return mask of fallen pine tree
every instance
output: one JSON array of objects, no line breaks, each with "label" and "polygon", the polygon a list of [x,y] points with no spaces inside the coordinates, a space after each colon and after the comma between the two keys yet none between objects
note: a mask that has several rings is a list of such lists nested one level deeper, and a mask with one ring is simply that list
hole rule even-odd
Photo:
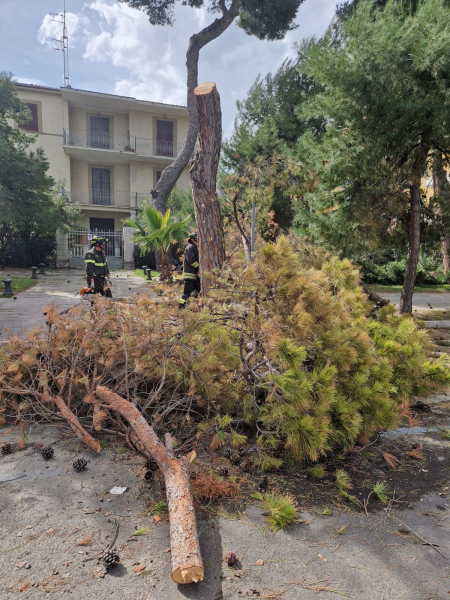
[{"label": "fallen pine tree", "polygon": [[[277,468],[285,461],[294,467],[318,459],[329,451],[347,449],[372,432],[396,425],[399,407],[407,398],[441,388],[450,383],[450,373],[444,361],[430,359],[431,342],[428,334],[413,318],[395,316],[392,305],[375,310],[360,286],[358,270],[350,263],[283,237],[262,247],[251,266],[237,252],[213,278],[213,283],[207,299],[190,300],[188,311],[178,312],[178,290],[168,291],[169,301],[157,305],[149,297],[136,297],[133,305],[96,300],[89,310],[81,306],[61,316],[53,306],[47,309],[47,331],[32,330],[23,339],[13,336],[0,350],[0,417],[21,423],[55,420],[67,423],[91,449],[100,449],[95,434],[103,429],[117,433],[145,455],[154,458],[164,474],[171,516],[173,573],[175,581],[197,581],[203,576],[189,482],[189,455],[176,459],[176,452],[188,453],[205,439],[212,449],[229,442],[238,447],[250,436],[256,439],[258,452],[254,463],[264,469]],[[176,442],[176,451],[164,447],[157,437],[168,433]],[[190,532],[176,548],[181,532]]]},{"label": "fallen pine tree", "polygon": [[190,449],[201,434],[216,436],[213,446],[223,442],[223,432],[216,417],[228,419],[228,430],[238,444],[244,434],[254,434],[261,449],[260,462],[269,464],[271,458],[293,462],[316,460],[327,451],[350,448],[360,436],[393,426],[397,422],[399,404],[405,399],[447,386],[450,376],[445,362],[430,358],[431,342],[428,332],[410,317],[395,317],[392,305],[375,311],[359,284],[359,273],[353,264],[281,237],[276,244],[266,244],[250,266],[237,254],[223,266],[207,299],[190,300],[190,309],[180,314],[177,307],[179,290],[168,291],[169,301],[157,305],[149,297],[138,297],[133,305],[96,300],[90,311],[81,306],[61,316],[53,306],[47,310],[47,332],[31,331],[22,339],[13,336],[0,350],[0,414],[23,422],[40,419],[66,419],[60,408],[42,400],[44,389],[52,397],[62,399],[85,429],[93,434],[106,428],[128,435],[128,428],[123,419],[100,405],[94,391],[101,385],[136,405],[158,434],[171,433],[183,448]]}]

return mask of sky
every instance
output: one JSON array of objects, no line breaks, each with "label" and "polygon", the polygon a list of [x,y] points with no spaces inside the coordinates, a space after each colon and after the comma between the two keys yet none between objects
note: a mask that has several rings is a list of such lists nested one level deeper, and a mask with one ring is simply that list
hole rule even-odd
[{"label": "sky", "polygon": [[[134,97],[144,100],[186,105],[186,77],[185,56],[190,36],[217,18],[205,9],[193,9],[177,3],[175,24],[171,27],[151,26],[145,13],[113,0],[66,0],[67,23],[69,35],[70,85],[74,88]],[[284,40],[272,42],[261,41],[244,33],[235,23],[217,39],[201,50],[199,65],[199,82],[215,81],[220,94],[223,117],[223,130],[226,137],[231,134],[236,113],[236,101],[244,98],[257,76],[275,72],[286,58],[295,56],[294,45],[309,37],[322,35],[332,20],[337,0],[305,0],[299,10],[296,20],[298,28],[288,33]],[[0,0],[0,71],[12,72],[18,81],[57,87],[63,85],[63,53],[54,49],[59,44],[51,38],[61,38],[62,25],[53,21],[49,13],[59,13],[63,8],[63,0]]]}]

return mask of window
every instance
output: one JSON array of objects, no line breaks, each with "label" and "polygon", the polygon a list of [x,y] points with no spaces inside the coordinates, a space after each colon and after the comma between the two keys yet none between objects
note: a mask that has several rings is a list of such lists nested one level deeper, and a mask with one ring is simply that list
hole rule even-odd
[{"label": "window", "polygon": [[18,127],[22,130],[33,132],[39,132],[38,121],[38,105],[34,103],[29,103],[25,102],[24,104],[27,106],[31,114],[31,120],[25,123],[19,124]]},{"label": "window", "polygon": [[109,122],[109,118],[101,117],[90,117],[91,139],[91,148],[97,148],[110,149],[110,141]]},{"label": "window", "polygon": [[169,121],[157,120],[157,156],[173,156],[173,144],[174,134],[173,136],[174,125],[173,121]]},{"label": "window", "polygon": [[100,205],[111,205],[110,173],[110,169],[92,168],[92,198],[93,204]]},{"label": "window", "polygon": [[156,182],[158,182],[161,176],[162,172],[163,171],[156,171]]}]

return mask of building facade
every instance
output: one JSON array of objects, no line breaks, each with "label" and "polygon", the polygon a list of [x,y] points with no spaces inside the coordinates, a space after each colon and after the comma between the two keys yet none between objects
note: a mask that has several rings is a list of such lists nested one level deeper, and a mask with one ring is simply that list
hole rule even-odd
[{"label": "building facade", "polygon": [[[150,198],[162,170],[176,158],[186,137],[188,125],[188,116],[186,107],[137,100],[133,98],[67,88],[56,88],[16,83],[19,99],[26,104],[31,112],[32,120],[20,127],[38,135],[34,147],[42,147],[50,165],[49,173],[55,180],[67,202],[74,203],[81,208],[82,229],[57,236],[57,260],[68,261],[74,266],[81,266],[91,236],[100,233],[108,238],[107,250],[109,263],[115,268],[134,267],[132,235],[130,228],[123,228],[122,219],[136,216],[136,211],[144,198]],[[182,174],[177,185],[183,189],[189,189],[189,178],[187,168]]]}]

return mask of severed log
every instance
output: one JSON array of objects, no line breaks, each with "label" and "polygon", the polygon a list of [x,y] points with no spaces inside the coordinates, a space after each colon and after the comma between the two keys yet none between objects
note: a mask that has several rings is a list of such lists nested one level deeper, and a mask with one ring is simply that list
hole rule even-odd
[{"label": "severed log", "polygon": [[172,568],[172,579],[179,584],[184,584],[201,581],[204,577],[203,562],[201,556],[189,476],[190,464],[196,455],[194,451],[178,460],[172,453],[170,435],[167,439],[165,447],[137,407],[104,386],[98,386],[95,391],[102,407],[113,410],[122,416],[128,422],[133,435],[137,437],[146,450],[156,462],[164,475],[169,513]]},{"label": "severed log", "polygon": [[101,451],[100,443],[91,436],[82,426],[71,410],[68,407],[64,401],[60,396],[52,396],[47,392],[42,395],[42,402],[51,402],[55,404],[60,412],[56,413],[65,418],[70,427],[79,438],[82,441],[91,449],[98,453]]},{"label": "severed log", "polygon": [[220,98],[214,82],[208,82],[197,86],[193,91],[198,123],[198,146],[189,170],[195,211],[195,217],[198,233],[201,287],[203,295],[207,295],[208,283],[205,274],[215,269],[220,269],[225,259],[225,247],[222,218],[216,187],[216,182],[220,153],[222,132]]}]

